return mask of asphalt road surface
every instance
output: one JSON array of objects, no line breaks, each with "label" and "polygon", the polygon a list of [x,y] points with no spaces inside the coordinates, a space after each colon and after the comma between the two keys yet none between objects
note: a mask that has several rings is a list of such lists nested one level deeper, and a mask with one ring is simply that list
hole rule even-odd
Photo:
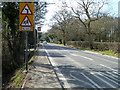
[{"label": "asphalt road surface", "polygon": [[43,46],[45,49],[48,55],[49,61],[50,59],[51,63],[54,67],[57,73],[58,77],[60,80],[64,88],[118,88],[119,86],[119,82],[118,84],[119,79],[118,70],[118,59],[110,56],[94,53],[93,53],[89,51],[80,50],[62,46],[53,44],[43,44]]}]

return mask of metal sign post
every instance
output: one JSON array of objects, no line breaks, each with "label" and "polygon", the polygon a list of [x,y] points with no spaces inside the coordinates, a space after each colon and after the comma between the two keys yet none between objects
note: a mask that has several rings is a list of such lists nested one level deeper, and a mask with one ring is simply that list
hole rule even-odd
[{"label": "metal sign post", "polygon": [[33,31],[33,23],[34,25],[33,20],[34,6],[34,4],[32,3],[20,3],[19,16],[19,31],[25,31],[26,33],[26,51],[25,58],[26,70],[28,73],[28,31]]},{"label": "metal sign post", "polygon": [[26,50],[25,59],[26,67],[26,71],[28,71],[28,32],[26,32]]}]

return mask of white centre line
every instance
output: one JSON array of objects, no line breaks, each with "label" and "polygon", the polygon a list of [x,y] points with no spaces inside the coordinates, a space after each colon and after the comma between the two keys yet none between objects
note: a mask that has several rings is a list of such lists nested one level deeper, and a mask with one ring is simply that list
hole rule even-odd
[{"label": "white centre line", "polygon": [[79,56],[84,58],[92,61],[94,59],[83,56]]},{"label": "white centre line", "polygon": [[76,56],[80,56],[75,54],[70,53],[71,55]]},{"label": "white centre line", "polygon": [[94,59],[90,58],[83,56],[71,53],[70,54],[74,56],[79,56],[92,61]]},{"label": "white centre line", "polygon": [[[74,54],[73,53],[69,53],[74,56],[79,56],[89,60],[93,61],[94,59],[83,56]],[[61,48],[63,51],[67,51],[65,50]]]}]

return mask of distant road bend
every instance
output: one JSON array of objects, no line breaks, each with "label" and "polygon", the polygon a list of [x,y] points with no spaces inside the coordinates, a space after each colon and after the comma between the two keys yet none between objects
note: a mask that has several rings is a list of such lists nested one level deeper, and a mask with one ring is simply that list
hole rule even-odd
[{"label": "distant road bend", "polygon": [[61,45],[49,44],[43,44],[43,46],[46,51],[48,55],[48,57],[53,66],[54,66],[58,76],[62,83],[64,88],[117,88],[119,87],[118,80],[119,75],[118,74],[118,59],[116,58],[111,57],[99,54],[94,53],[87,51],[75,49],[69,47],[59,46]]}]

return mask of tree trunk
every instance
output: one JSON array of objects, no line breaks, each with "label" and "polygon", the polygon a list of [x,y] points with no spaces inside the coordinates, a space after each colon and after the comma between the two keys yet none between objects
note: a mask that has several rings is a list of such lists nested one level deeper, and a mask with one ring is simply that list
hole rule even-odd
[{"label": "tree trunk", "polygon": [[62,29],[63,33],[63,41],[64,47],[66,44],[66,40],[65,31],[63,30]]},{"label": "tree trunk", "polygon": [[64,47],[66,44],[66,42],[65,35],[63,35],[63,41]]},{"label": "tree trunk", "polygon": [[89,47],[91,49],[93,49],[92,39],[91,38],[91,34],[90,23],[88,25],[88,29],[87,27],[88,31],[88,35]]},{"label": "tree trunk", "polygon": [[64,47],[66,45],[66,41],[64,39],[63,41]]}]

